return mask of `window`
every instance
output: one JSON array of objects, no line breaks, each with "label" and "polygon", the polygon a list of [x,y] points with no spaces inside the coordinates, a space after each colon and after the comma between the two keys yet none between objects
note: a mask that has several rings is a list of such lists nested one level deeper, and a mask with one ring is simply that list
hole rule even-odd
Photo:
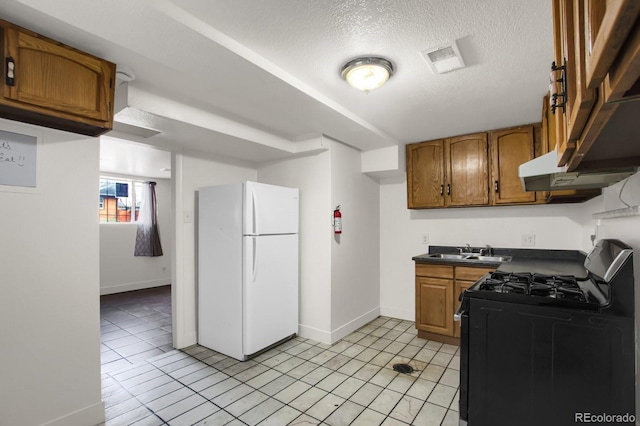
[{"label": "window", "polygon": [[[138,217],[142,198],[143,182],[126,179],[101,177],[100,179],[99,200],[99,220],[101,223],[114,222],[135,222]],[[134,213],[132,218],[132,209]]]}]

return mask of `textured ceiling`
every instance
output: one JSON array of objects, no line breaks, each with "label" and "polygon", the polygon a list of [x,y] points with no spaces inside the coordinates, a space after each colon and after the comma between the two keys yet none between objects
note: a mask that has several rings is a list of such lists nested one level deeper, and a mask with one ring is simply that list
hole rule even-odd
[{"label": "textured ceiling", "polygon": [[[551,0],[261,0],[110,0],[4,0],[0,6],[0,17],[132,69],[136,76],[125,103],[156,117],[156,127],[164,132],[143,142],[176,151],[195,151],[251,161],[280,158],[300,153],[300,143],[325,135],[363,150],[539,121],[542,97],[548,87],[548,71],[552,56]],[[352,57],[371,54],[386,56],[398,70],[385,86],[367,94],[348,87],[339,75],[340,67]],[[441,75],[434,75],[421,55],[424,50],[456,39],[467,68]]]}]

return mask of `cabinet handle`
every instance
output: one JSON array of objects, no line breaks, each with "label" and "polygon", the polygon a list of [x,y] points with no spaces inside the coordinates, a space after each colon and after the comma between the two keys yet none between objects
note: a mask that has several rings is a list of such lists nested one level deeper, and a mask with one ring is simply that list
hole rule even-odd
[{"label": "cabinet handle", "polygon": [[444,185],[441,185],[440,190],[440,195],[443,196],[444,194]]},{"label": "cabinet handle", "polygon": [[451,195],[451,188],[450,184],[447,184],[447,195]]},{"label": "cabinet handle", "polygon": [[[549,99],[551,111],[554,115],[557,108],[561,108],[563,113],[565,113],[565,109],[567,98],[567,85],[566,78],[567,80],[566,65],[566,58],[561,66],[557,66],[555,61],[552,63],[550,77],[550,99]],[[557,92],[556,83],[560,83],[561,87],[560,92]],[[560,77],[557,79],[555,73],[560,71]]]},{"label": "cabinet handle", "polygon": [[495,182],[494,180],[494,188],[496,193],[500,192],[499,191],[499,183],[497,179]]},{"label": "cabinet handle", "polygon": [[6,66],[6,70],[5,68],[6,74],[5,83],[9,86],[14,86],[15,82],[15,60],[10,56],[5,58]]}]

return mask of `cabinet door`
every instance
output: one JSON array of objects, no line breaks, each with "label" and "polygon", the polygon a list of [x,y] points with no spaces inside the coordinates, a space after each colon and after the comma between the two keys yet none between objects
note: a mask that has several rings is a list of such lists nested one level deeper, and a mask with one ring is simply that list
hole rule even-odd
[{"label": "cabinet door", "polygon": [[565,165],[575,151],[577,142],[588,119],[596,98],[596,91],[587,87],[584,28],[585,22],[585,6],[583,0],[560,0],[554,2],[555,61],[557,66],[565,66],[564,71],[552,71],[550,78],[558,93],[562,93],[564,88],[564,97],[558,98],[558,105],[564,100],[564,108],[557,108],[554,115],[558,116],[556,125],[559,159],[559,165]]},{"label": "cabinet door", "polygon": [[524,192],[518,171],[520,165],[534,158],[534,149],[533,126],[522,127],[491,132],[491,150],[492,176],[491,180],[492,186],[492,204],[530,203],[535,201],[535,192]]},{"label": "cabinet door", "polygon": [[111,119],[113,89],[111,89],[114,69],[112,64],[50,40],[11,28],[5,28],[5,53],[15,61],[15,77],[13,86],[4,85],[4,97],[21,103],[44,108],[94,120],[107,121]]},{"label": "cabinet door", "polygon": [[445,192],[446,196],[446,204],[452,206],[483,205],[488,205],[489,201],[488,190],[487,133],[478,133],[448,139],[446,145],[446,174],[447,180]]},{"label": "cabinet door", "polygon": [[566,133],[569,140],[578,140],[588,119],[596,98],[596,90],[588,88],[586,70],[586,48],[584,35],[585,31],[585,2],[581,0],[566,0],[574,3],[566,7],[571,10],[566,19],[572,19],[572,22],[567,23],[567,29],[568,33],[566,43],[571,47],[566,51],[567,57],[566,89],[567,91],[566,120],[567,129]]},{"label": "cabinet door", "polygon": [[636,0],[580,0],[579,3],[586,3],[586,8],[584,18],[584,35],[586,43],[586,49],[585,53],[587,88],[597,89],[607,73],[616,56],[636,22],[638,16],[640,12],[640,2]]},{"label": "cabinet door", "polygon": [[453,280],[418,276],[416,278],[416,328],[425,331],[449,336],[453,336]]},{"label": "cabinet door", "polygon": [[640,23],[634,27],[621,52],[611,66],[604,82],[604,102],[614,102],[624,100],[637,100],[640,96],[640,84],[637,83],[640,79]]},{"label": "cabinet door", "polygon": [[444,170],[443,166],[444,158],[444,140],[433,141],[407,145],[407,192],[408,208],[416,208],[439,207],[444,206]]},{"label": "cabinet door", "polygon": [[[562,66],[565,62],[567,47],[565,43],[569,29],[567,27],[567,23],[573,20],[568,19],[566,7],[569,0],[552,0],[554,47],[554,61],[557,66]],[[576,140],[568,140],[566,131],[567,131],[565,116],[562,108],[556,108],[553,114],[554,127],[556,131],[555,140],[557,144],[558,158],[558,166],[564,166],[575,150],[576,144]],[[556,80],[561,76],[556,72],[552,72],[550,76],[552,92],[561,92],[561,86]],[[555,104],[560,104],[563,98],[558,98]],[[567,68],[572,69],[572,65]]]}]

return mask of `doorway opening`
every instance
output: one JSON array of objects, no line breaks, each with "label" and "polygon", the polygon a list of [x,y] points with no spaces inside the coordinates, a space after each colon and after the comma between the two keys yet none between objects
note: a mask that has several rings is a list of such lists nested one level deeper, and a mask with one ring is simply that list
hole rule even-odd
[{"label": "doorway opening", "polygon": [[115,371],[146,360],[164,353],[173,350],[171,291],[170,285],[100,296],[101,344],[101,364],[103,373]]}]

